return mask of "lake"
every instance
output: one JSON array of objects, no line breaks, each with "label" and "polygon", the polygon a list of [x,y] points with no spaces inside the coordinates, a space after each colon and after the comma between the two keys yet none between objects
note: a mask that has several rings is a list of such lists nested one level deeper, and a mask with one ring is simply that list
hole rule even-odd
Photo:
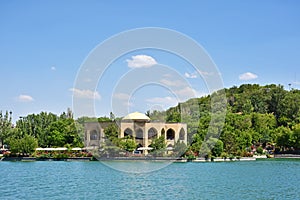
[{"label": "lake", "polygon": [[[0,162],[0,172],[1,180],[0,189],[1,193],[0,196],[2,200],[15,199],[120,199],[128,200],[131,199],[157,199],[161,200],[168,199],[294,199],[300,199],[300,160],[285,159],[272,160],[268,160],[210,163],[175,163],[167,165],[158,170],[146,173],[141,170],[136,173],[128,173],[116,170],[130,168],[135,170],[147,167],[155,169],[161,163],[140,161],[132,162],[127,161],[109,162],[104,164],[100,162],[70,162],[56,161],[24,162]],[[108,167],[108,165],[115,168]]]}]

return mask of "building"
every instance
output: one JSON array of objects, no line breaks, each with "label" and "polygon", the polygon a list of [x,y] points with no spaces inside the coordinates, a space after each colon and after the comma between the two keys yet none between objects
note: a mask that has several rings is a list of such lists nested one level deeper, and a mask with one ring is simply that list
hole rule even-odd
[{"label": "building", "polygon": [[[171,151],[176,141],[180,141],[187,144],[187,125],[184,123],[175,123],[155,122],[151,122],[151,119],[143,113],[135,112],[129,114],[123,118],[120,124],[120,128],[119,137],[123,138],[130,135],[134,138],[138,145],[137,150],[141,151],[145,156],[151,148],[149,147],[154,139],[159,137],[163,135],[165,139],[167,148]],[[86,148],[95,148],[100,147],[100,145],[105,139],[104,130],[110,123],[87,123],[85,126],[85,144]]]}]

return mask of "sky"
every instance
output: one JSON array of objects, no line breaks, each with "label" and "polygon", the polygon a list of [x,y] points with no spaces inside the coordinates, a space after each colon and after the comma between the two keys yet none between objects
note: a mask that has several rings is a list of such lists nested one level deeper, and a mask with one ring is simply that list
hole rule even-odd
[{"label": "sky", "polygon": [[[32,1],[0,0],[0,94],[0,111],[12,111],[14,121],[31,113],[38,113],[42,111],[52,112],[58,114],[70,108],[74,109],[74,98],[89,99],[93,103],[94,115],[99,116],[104,115],[108,116],[111,110],[118,115],[124,115],[128,112],[136,111],[145,112],[149,110],[163,110],[189,98],[202,96],[211,93],[205,82],[205,77],[211,74],[207,71],[197,71],[193,65],[179,56],[159,49],[140,49],[123,54],[113,60],[106,70],[97,80],[97,88],[76,88],[77,79],[82,71],[85,62],[96,48],[111,37],[128,30],[147,27],[154,27],[172,30],[185,35],[200,45],[213,61],[218,70],[225,88],[247,84],[281,84],[287,89],[291,88],[300,89],[300,83],[300,23],[300,2],[295,0],[235,1],[139,1],[78,1],[59,0]],[[125,92],[128,81],[130,74],[134,74],[136,69],[155,71],[155,69],[170,71],[171,73],[161,74],[155,83],[142,85]],[[143,73],[141,79],[154,76],[146,71],[139,71]]]}]

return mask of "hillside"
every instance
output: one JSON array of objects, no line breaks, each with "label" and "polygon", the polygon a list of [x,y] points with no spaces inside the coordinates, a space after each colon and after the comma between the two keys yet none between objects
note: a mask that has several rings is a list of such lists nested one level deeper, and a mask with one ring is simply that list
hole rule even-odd
[{"label": "hillside", "polygon": [[[224,122],[222,114],[211,110],[211,96],[191,99],[187,101],[169,109],[165,112],[156,112],[149,113],[151,119],[159,119],[163,115],[165,120],[169,122],[186,122],[188,125],[188,135],[191,146],[189,150],[196,154],[208,154],[210,145],[219,144],[224,149],[215,155],[217,155],[223,152],[227,154],[240,155],[246,155],[254,148],[260,146],[271,149],[275,143],[278,151],[291,150],[295,150],[300,148],[300,91],[293,89],[289,91],[284,90],[283,86],[274,84],[262,86],[255,84],[246,84],[238,87],[235,86],[224,90],[227,102],[225,102],[227,111]],[[214,121],[211,122],[212,117]]]}]

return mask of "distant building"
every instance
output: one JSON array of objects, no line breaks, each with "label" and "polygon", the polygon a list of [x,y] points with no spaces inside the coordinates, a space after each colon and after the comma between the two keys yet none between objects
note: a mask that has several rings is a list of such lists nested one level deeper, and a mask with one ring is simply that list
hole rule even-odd
[{"label": "distant building", "polygon": [[[167,147],[170,151],[172,149],[176,141],[180,141],[187,144],[187,125],[184,123],[175,123],[155,122],[151,122],[150,118],[144,114],[139,112],[135,112],[129,114],[123,118],[120,124],[120,128],[119,137],[122,138],[126,136],[131,135],[135,140],[138,144],[137,150],[141,151],[145,155],[147,154],[149,149],[149,145],[151,145],[153,139],[159,137],[163,135],[165,139]],[[105,141],[105,137],[104,130],[111,122],[106,123],[85,123],[85,147],[89,149],[90,148],[95,148],[100,147],[100,144]]]}]

